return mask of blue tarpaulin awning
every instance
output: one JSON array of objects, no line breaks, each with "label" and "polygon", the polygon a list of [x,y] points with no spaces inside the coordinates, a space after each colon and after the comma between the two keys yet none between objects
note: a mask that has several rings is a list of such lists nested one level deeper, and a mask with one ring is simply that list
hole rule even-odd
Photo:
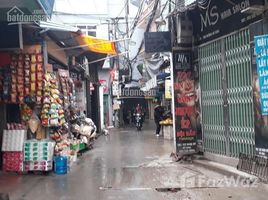
[{"label": "blue tarpaulin awning", "polygon": [[167,73],[163,72],[165,73],[161,73],[157,75],[157,80],[164,80],[171,75],[169,74],[171,73]]}]

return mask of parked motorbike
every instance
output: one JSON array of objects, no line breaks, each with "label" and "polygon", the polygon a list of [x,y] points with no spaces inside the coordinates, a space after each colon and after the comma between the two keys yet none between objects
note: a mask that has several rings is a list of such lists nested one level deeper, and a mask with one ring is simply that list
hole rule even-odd
[{"label": "parked motorbike", "polygon": [[140,131],[142,127],[142,117],[141,113],[137,113],[133,114],[135,115],[135,124],[138,131]]}]

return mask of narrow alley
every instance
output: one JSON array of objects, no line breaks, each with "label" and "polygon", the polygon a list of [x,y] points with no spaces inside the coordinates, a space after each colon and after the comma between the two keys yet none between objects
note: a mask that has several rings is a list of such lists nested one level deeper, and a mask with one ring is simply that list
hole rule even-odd
[{"label": "narrow alley", "polygon": [[[267,199],[268,191],[267,186],[258,182],[252,181],[249,186],[245,185],[234,185],[221,182],[221,185],[217,184],[220,180],[224,180],[228,181],[228,178],[219,172],[212,171],[186,161],[182,163],[178,162],[173,162],[170,156],[173,144],[171,140],[166,140],[161,137],[156,137],[150,123],[141,132],[137,132],[134,128],[118,129],[113,129],[107,137],[103,135],[98,138],[92,150],[84,153],[72,167],[71,172],[67,175],[58,175],[51,173],[48,175],[34,175],[28,174],[19,176],[11,173],[0,173],[0,193],[9,193],[10,200],[54,199],[67,200],[110,200],[114,199],[119,200],[146,200],[150,199],[153,200],[205,200],[238,199],[263,200]],[[197,177],[199,176],[204,178],[201,186],[195,180],[195,185],[191,185],[191,182],[183,180],[192,177]],[[215,186],[211,180],[218,181]]]}]

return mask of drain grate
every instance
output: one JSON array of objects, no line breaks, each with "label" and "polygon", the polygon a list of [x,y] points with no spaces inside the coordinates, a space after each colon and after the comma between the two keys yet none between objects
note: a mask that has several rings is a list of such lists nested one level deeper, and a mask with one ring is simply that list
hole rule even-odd
[{"label": "drain grate", "polygon": [[170,192],[175,193],[182,190],[180,189],[182,188],[155,188],[156,191],[161,192]]},{"label": "drain grate", "polygon": [[175,193],[182,190],[180,187],[173,187],[157,188],[134,188],[136,187],[130,188],[114,188],[110,186],[106,187],[99,187],[99,189],[104,191],[107,190],[113,190],[128,191],[140,191],[155,190],[159,192],[170,192]]}]

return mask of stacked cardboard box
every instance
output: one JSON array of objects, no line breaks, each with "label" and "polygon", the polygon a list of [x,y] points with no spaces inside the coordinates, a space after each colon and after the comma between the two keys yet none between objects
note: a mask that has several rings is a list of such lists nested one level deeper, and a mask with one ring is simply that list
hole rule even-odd
[{"label": "stacked cardboard box", "polygon": [[27,130],[4,130],[3,135],[2,145],[3,157],[3,170],[6,171],[10,171],[19,172],[23,171],[23,144],[26,139]]},{"label": "stacked cardboard box", "polygon": [[47,171],[52,170],[53,162],[53,157],[55,142],[48,140],[44,140],[40,141],[36,140],[29,140],[24,142],[24,160],[25,170],[28,171]]},{"label": "stacked cardboard box", "polygon": [[23,151],[23,146],[25,139],[26,141],[26,137],[27,131],[25,130],[4,130],[3,135],[2,147],[2,151],[6,152],[15,151]]},{"label": "stacked cardboard box", "polygon": [[48,171],[52,170],[53,166],[53,161],[25,161],[24,163],[24,167],[25,171]]}]

